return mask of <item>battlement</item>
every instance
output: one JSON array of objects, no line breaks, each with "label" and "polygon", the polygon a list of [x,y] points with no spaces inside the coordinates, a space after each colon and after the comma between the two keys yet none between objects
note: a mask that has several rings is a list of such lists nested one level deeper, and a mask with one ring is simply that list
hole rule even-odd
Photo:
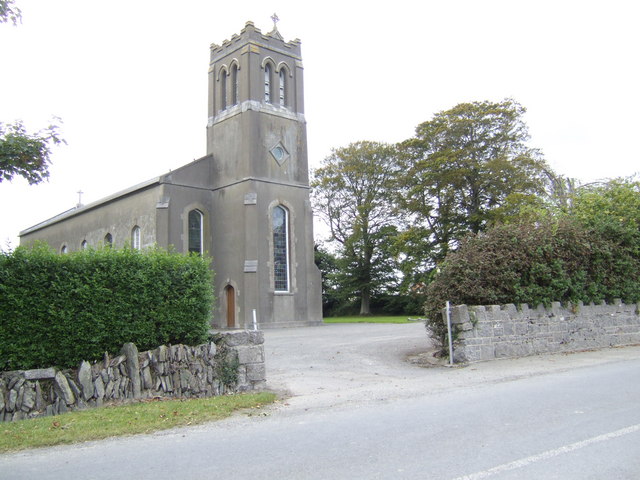
[{"label": "battlement", "polygon": [[301,51],[300,47],[301,41],[297,38],[289,42],[285,41],[275,26],[271,32],[265,34],[250,21],[247,21],[244,27],[239,34],[233,34],[230,39],[225,39],[221,45],[211,43],[211,61],[222,56],[226,55],[232,51],[247,44],[251,44],[281,51],[289,55],[297,57],[301,57]]}]

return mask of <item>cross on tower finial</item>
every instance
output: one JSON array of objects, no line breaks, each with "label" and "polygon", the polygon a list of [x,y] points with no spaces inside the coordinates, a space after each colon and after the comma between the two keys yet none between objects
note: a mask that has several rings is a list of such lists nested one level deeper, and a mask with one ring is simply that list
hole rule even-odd
[{"label": "cross on tower finial", "polygon": [[275,13],[270,17],[274,24],[274,30],[278,29],[277,28],[277,22],[280,20],[276,13]]}]

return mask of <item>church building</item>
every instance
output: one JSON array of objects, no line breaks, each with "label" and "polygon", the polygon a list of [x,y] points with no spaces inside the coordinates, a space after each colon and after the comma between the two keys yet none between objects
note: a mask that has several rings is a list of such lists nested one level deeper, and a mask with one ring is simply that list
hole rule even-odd
[{"label": "church building", "polygon": [[242,31],[220,45],[211,45],[208,92],[207,155],[182,167],[88,205],[79,206],[21,232],[21,245],[43,240],[61,253],[109,244],[119,248],[127,244],[139,249],[154,245],[183,252],[211,255],[215,276],[213,288],[216,298],[212,326],[218,328],[244,328],[252,325],[254,311],[261,327],[316,325],[322,322],[321,279],[314,260],[312,211],[309,196],[309,179],[303,93],[303,71],[299,39],[286,42],[276,28],[265,34],[248,21]]}]

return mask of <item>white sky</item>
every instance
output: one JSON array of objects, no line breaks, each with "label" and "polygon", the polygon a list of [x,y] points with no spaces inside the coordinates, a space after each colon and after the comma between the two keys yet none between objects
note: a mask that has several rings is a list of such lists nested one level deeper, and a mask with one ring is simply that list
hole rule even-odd
[{"label": "white sky", "polygon": [[416,125],[461,102],[514,98],[526,107],[532,146],[540,148],[555,171],[585,181],[632,174],[640,170],[640,155],[637,148],[640,107],[640,4],[633,0],[466,0],[326,1],[321,2],[245,0],[241,2],[141,0],[16,0],[23,13],[23,25],[0,24],[0,121],[24,120],[31,131],[46,126],[52,114],[63,118],[62,135],[69,145],[54,148],[50,181],[35,187],[20,179],[0,183],[0,245],[18,245],[18,232],[75,205],[81,188],[85,204],[179,167],[205,154],[205,139],[209,45],[229,38],[250,20],[265,33],[272,29],[270,17],[275,10],[281,20],[277,27],[286,40],[301,39],[305,73],[305,95],[310,167],[317,167],[332,149],[360,140],[395,142],[412,137]]}]

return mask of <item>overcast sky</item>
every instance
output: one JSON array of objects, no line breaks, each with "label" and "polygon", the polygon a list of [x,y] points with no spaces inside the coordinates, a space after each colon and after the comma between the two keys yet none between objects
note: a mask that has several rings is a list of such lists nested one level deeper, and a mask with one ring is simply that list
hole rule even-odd
[{"label": "overcast sky", "polygon": [[580,1],[568,0],[466,0],[326,1],[320,2],[246,0],[241,2],[140,0],[16,0],[23,13],[22,25],[0,24],[0,121],[7,123],[21,118],[32,131],[46,126],[52,114],[63,118],[62,135],[69,145],[54,148],[50,181],[33,187],[21,179],[0,183],[0,244],[18,245],[17,234],[22,230],[76,205],[80,189],[85,204],[179,167],[205,154],[209,45],[232,37],[250,20],[265,33],[272,29],[271,14],[278,13],[278,29],[286,40],[302,40],[310,167],[317,167],[332,149],[360,140],[395,142],[412,137],[416,125],[461,102],[514,98],[526,108],[532,146],[541,149],[550,165],[559,173],[586,181],[632,174],[640,170],[637,142],[640,124],[639,3],[633,0]]}]

